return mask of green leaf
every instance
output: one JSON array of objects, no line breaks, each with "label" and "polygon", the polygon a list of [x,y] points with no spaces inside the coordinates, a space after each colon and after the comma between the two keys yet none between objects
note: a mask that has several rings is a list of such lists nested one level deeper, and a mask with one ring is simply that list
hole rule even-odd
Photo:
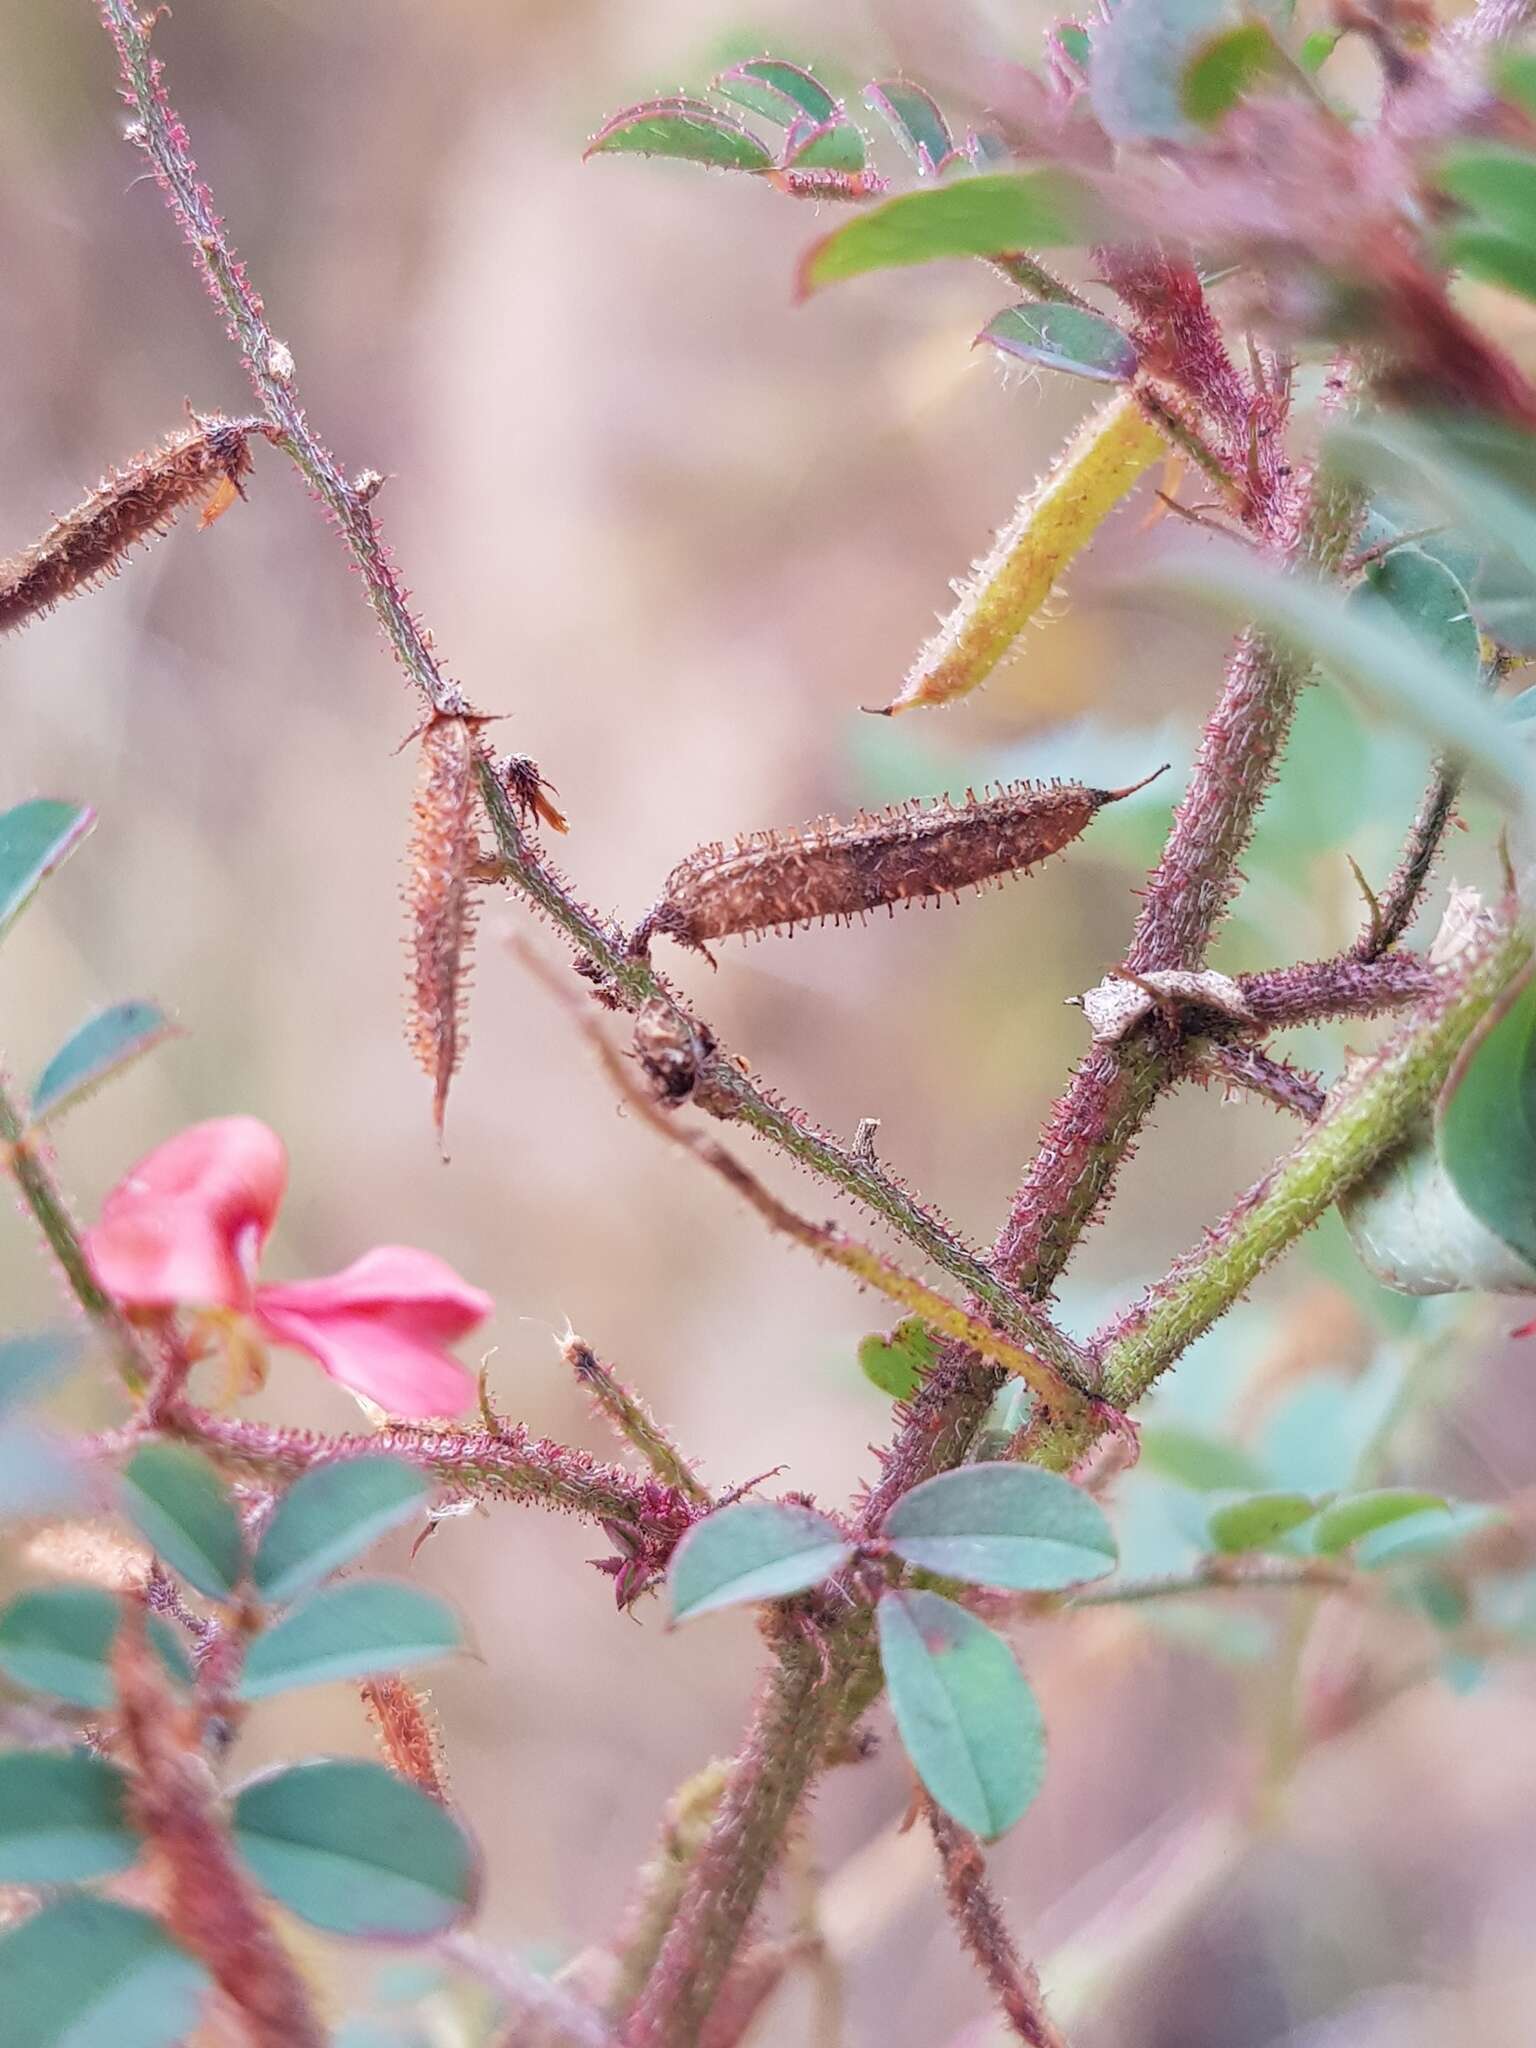
[{"label": "green leaf", "polygon": [[246,1568],[239,1517],[229,1493],[212,1462],[186,1445],[153,1443],[136,1453],[121,1472],[122,1508],[164,1563],[200,1592],[218,1600],[230,1596]]},{"label": "green leaf", "polygon": [[1536,55],[1529,51],[1495,52],[1493,67],[1494,82],[1501,95],[1529,114],[1536,115]]},{"label": "green leaf", "polygon": [[[121,1613],[118,1599],[106,1590],[85,1586],[63,1586],[24,1592],[0,1612],[0,1671],[18,1684],[94,1710],[110,1707],[116,1694],[109,1663]],[[170,1674],[181,1681],[191,1678],[190,1669],[179,1638],[161,1616],[149,1617],[149,1637]]]},{"label": "green leaf", "polygon": [[26,1405],[48,1388],[77,1360],[80,1350],[79,1340],[73,1333],[43,1331],[0,1341],[0,1416]]},{"label": "green leaf", "polygon": [[758,172],[773,167],[773,156],[764,144],[737,121],[700,101],[678,97],[641,103],[617,114],[595,134],[583,155],[586,159],[596,154],[624,152],[675,158],[718,168]]},{"label": "green leaf", "polygon": [[1536,230],[1536,158],[1498,142],[1473,140],[1460,143],[1441,158],[1437,181],[1443,191],[1489,225],[1529,245]]},{"label": "green leaf", "polygon": [[1478,630],[1471,614],[1468,593],[1459,579],[1441,560],[1415,546],[1407,545],[1392,550],[1369,568],[1364,581],[1347,601],[1369,616],[1389,615],[1469,683],[1478,677],[1481,665]]},{"label": "green leaf", "polygon": [[1112,321],[1092,312],[1067,305],[1041,303],[1013,306],[996,315],[976,338],[989,343],[1006,355],[1103,383],[1123,383],[1135,376],[1139,359],[1134,343]]},{"label": "green leaf", "polygon": [[31,1090],[31,1121],[38,1126],[77,1106],[103,1083],[179,1030],[152,1002],[128,1001],[110,1007],[83,1024],[51,1058]]},{"label": "green leaf", "polygon": [[1201,42],[1187,61],[1180,80],[1180,101],[1183,112],[1200,127],[1212,127],[1237,105],[1259,79],[1280,69],[1282,61],[1271,31],[1262,23],[1250,22],[1221,31]]},{"label": "green leaf", "polygon": [[0,813],[0,938],[23,910],[42,881],[72,853],[95,824],[94,810],[53,799],[34,799]]},{"label": "green leaf", "polygon": [[1440,1495],[1403,1488],[1391,1488],[1341,1496],[1321,1512],[1312,1533],[1313,1550],[1327,1556],[1348,1548],[1373,1531],[1424,1511],[1448,1512],[1448,1503]]},{"label": "green leaf", "polygon": [[83,1750],[39,1751],[0,1753],[0,1883],[39,1885],[75,1883],[123,1871],[136,1860],[141,1842],[128,1823],[125,1803],[127,1782],[119,1768],[105,1758]]},{"label": "green leaf", "polygon": [[1422,1137],[1397,1148],[1341,1201],[1340,1210],[1354,1250],[1367,1271],[1384,1286],[1417,1297],[1465,1291],[1507,1293],[1536,1291],[1536,1268],[1478,1219],[1453,1183],[1427,1130]]},{"label": "green leaf", "polygon": [[412,1518],[432,1496],[431,1482],[395,1457],[369,1456],[318,1466],[304,1474],[283,1494],[259,1544],[253,1574],[257,1590],[269,1604],[283,1605],[365,1551],[386,1532]]},{"label": "green leaf", "polygon": [[317,1760],[262,1776],[246,1785],[235,1801],[231,1823],[238,1848],[259,1883],[285,1907],[313,1925],[336,1934],[375,1939],[422,1938],[442,1932],[467,1916],[478,1897],[479,1877],[474,1846],[460,1824],[436,1801],[383,1767],[361,1761]]},{"label": "green leaf", "polygon": [[763,57],[745,61],[715,78],[712,88],[721,95],[787,127],[805,115],[816,126],[829,122],[839,109],[834,96],[806,70],[785,60]]},{"label": "green leaf", "polygon": [[1141,1466],[1182,1486],[1198,1492],[1231,1491],[1256,1491],[1263,1488],[1266,1475],[1257,1458],[1239,1446],[1176,1423],[1148,1423],[1141,1426]]},{"label": "green leaf", "polygon": [[84,1508],[88,1501],[80,1470],[61,1440],[25,1421],[18,1421],[0,1428],[0,1519],[25,1519],[63,1514]]},{"label": "green leaf", "polygon": [[1498,230],[1468,225],[1452,229],[1441,238],[1440,249],[1447,266],[1526,298],[1536,298],[1536,247]]},{"label": "green leaf", "polygon": [[1406,1563],[1428,1561],[1454,1552],[1468,1539],[1502,1520],[1498,1510],[1485,1504],[1463,1503],[1410,1515],[1375,1530],[1361,1540],[1354,1561],[1363,1568],[1374,1570]]},{"label": "green leaf", "polygon": [[723,1507],[691,1527],[674,1552],[667,1574],[674,1623],[729,1606],[781,1598],[810,1589],[841,1569],[854,1555],[854,1547],[836,1523],[811,1508],[791,1503],[744,1501]]},{"label": "green leaf", "polygon": [[802,299],[818,288],[869,272],[917,264],[944,257],[994,255],[1035,247],[1078,243],[1090,237],[1092,212],[1087,191],[1067,173],[1053,168],[1023,173],[995,173],[957,178],[945,184],[892,198],[866,211],[814,243],[801,261],[796,295]]},{"label": "green leaf", "polygon": [[1206,1519],[1207,1539],[1214,1550],[1224,1553],[1235,1553],[1267,1547],[1313,1517],[1318,1503],[1307,1495],[1282,1492],[1259,1492],[1228,1497],[1211,1507]]},{"label": "green leaf", "polygon": [[59,1900],[0,1935],[0,2001],[6,2048],[175,2048],[194,2034],[213,1984],[200,1964],[174,1945],[150,1915],[82,1893]]},{"label": "green leaf", "polygon": [[1466,678],[1406,629],[1385,604],[1344,603],[1327,587],[1300,574],[1280,574],[1255,558],[1224,547],[1174,548],[1157,563],[1145,581],[1242,626],[1249,624],[1322,664],[1331,674],[1437,745],[1459,756],[1497,795],[1516,808],[1529,802],[1532,792],[1531,768],[1511,746],[1508,723]]},{"label": "green leaf", "polygon": [[1536,1264],[1536,1022],[1536,972],[1528,971],[1500,1000],[1461,1053],[1441,1095],[1436,1114],[1436,1147],[1439,1160],[1458,1195],[1477,1219],[1529,1264]]},{"label": "green leaf", "polygon": [[382,1672],[396,1673],[464,1648],[463,1630],[452,1610],[438,1597],[406,1583],[381,1579],[357,1579],[328,1586],[278,1620],[251,1644],[237,1689],[237,1697],[248,1701],[309,1685]]},{"label": "green leaf", "polygon": [[886,79],[869,82],[864,91],[865,103],[883,116],[898,142],[915,164],[920,176],[933,176],[955,155],[955,145],[946,120],[931,96],[921,87],[902,79]]},{"label": "green leaf", "polygon": [[1095,28],[1090,88],[1093,109],[1105,131],[1116,141],[1187,140],[1195,134],[1184,104],[1183,79],[1192,52],[1233,21],[1232,0],[1125,0],[1103,25]]},{"label": "green leaf", "polygon": [[1342,39],[1343,33],[1341,29],[1331,28],[1313,32],[1304,39],[1299,54],[1299,62],[1304,70],[1313,74],[1318,72]]},{"label": "green leaf", "polygon": [[929,1479],[905,1494],[887,1516],[882,1532],[898,1555],[914,1566],[972,1583],[1018,1590],[1054,1590],[1102,1577],[1114,1568],[1118,1556],[1114,1534],[1101,1508],[1088,1493],[1060,1475],[1039,1467],[994,1462],[967,1466]]},{"label": "green leaf", "polygon": [[903,1319],[889,1334],[874,1333],[863,1339],[858,1348],[859,1363],[865,1375],[876,1387],[896,1400],[908,1400],[914,1395],[938,1355],[938,1343],[929,1327],[917,1317]]},{"label": "green leaf", "polygon": [[892,1590],[880,1598],[876,1616],[881,1658],[894,1717],[906,1751],[928,1792],[950,1816],[983,1839],[994,1839],[1021,1817],[1039,1790],[1045,1764],[1045,1732],[1038,1705],[1006,1641],[952,1601],[930,1592]]},{"label": "green leaf", "polygon": [[799,122],[788,134],[781,164],[786,169],[829,169],[854,174],[864,170],[866,158],[865,140],[859,129],[850,121],[838,116],[824,123]]}]

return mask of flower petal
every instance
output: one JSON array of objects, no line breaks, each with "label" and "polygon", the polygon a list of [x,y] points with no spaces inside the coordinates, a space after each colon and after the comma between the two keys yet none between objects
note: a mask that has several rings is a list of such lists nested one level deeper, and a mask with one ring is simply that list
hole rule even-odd
[{"label": "flower petal", "polygon": [[475,1329],[492,1311],[492,1297],[466,1283],[449,1265],[430,1254],[408,1247],[376,1247],[339,1273],[316,1280],[258,1288],[255,1300],[255,1318],[271,1340],[307,1351],[336,1380],[398,1417],[424,1418],[457,1415],[472,1402],[476,1384],[470,1371],[446,1353],[445,1346]]},{"label": "flower petal", "polygon": [[286,1187],[287,1156],[277,1133],[255,1118],[238,1115],[194,1124],[147,1155],[106,1197],[97,1225],[86,1235],[86,1251],[96,1276],[105,1290],[127,1306],[171,1307],[183,1304],[242,1309],[250,1304],[254,1270]]}]

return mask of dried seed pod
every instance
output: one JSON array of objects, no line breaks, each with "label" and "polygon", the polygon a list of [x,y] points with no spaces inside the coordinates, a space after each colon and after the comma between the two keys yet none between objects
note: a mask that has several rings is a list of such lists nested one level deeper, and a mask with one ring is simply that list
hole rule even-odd
[{"label": "dried seed pod", "polygon": [[117,572],[131,547],[165,533],[179,511],[191,503],[202,503],[201,525],[211,524],[243,490],[242,481],[252,468],[248,440],[257,433],[272,437],[266,421],[205,416],[120,471],[114,469],[82,503],[61,518],[33,545],[0,566],[0,631],[15,629]]},{"label": "dried seed pod", "polygon": [[407,1038],[415,1057],[434,1085],[434,1119],[441,1140],[448,1089],[463,1053],[466,980],[476,907],[470,882],[481,854],[474,827],[474,741],[470,719],[439,714],[423,728],[405,894],[411,921]]},{"label": "dried seed pod", "polygon": [[634,1050],[658,1100],[667,1105],[679,1104],[693,1092],[701,1067],[715,1048],[715,1039],[707,1026],[692,1019],[667,1000],[653,997],[642,1006],[635,1021]]},{"label": "dried seed pod", "polygon": [[913,801],[875,814],[859,813],[849,825],[822,819],[798,834],[758,833],[738,839],[733,851],[716,844],[699,849],[669,875],[662,898],[637,928],[630,946],[643,954],[656,931],[703,951],[707,940],[859,918],[874,909],[927,898],[941,898],[1036,865],[1074,840],[1102,807],[1144,786],[1151,776],[1124,789],[1100,790],[1073,783],[1016,783],[961,803]]}]

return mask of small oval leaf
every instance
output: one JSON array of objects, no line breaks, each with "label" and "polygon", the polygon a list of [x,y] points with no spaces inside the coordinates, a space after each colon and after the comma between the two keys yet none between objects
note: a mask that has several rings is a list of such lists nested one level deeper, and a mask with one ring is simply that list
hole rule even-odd
[{"label": "small oval leaf", "polygon": [[626,152],[674,158],[724,169],[760,171],[773,167],[773,156],[766,146],[744,126],[702,102],[679,97],[642,103],[616,114],[592,139],[583,155]]},{"label": "small oval leaf", "polygon": [[385,1672],[397,1673],[464,1648],[462,1627],[452,1610],[438,1597],[406,1583],[381,1579],[358,1579],[326,1587],[272,1625],[251,1644],[237,1689],[238,1698],[252,1700],[309,1685]]},{"label": "small oval leaf", "polygon": [[274,1772],[246,1784],[234,1803],[231,1826],[240,1852],[259,1883],[285,1907],[313,1925],[335,1934],[374,1939],[420,1939],[443,1931],[463,1919],[474,1907],[479,1888],[476,1852],[465,1830],[438,1802],[384,1768],[362,1761],[318,1760]]},{"label": "small oval leaf", "polygon": [[811,1508],[789,1503],[743,1501],[724,1507],[694,1525],[679,1543],[667,1571],[674,1623],[733,1605],[781,1598],[810,1589],[842,1568],[853,1556],[853,1546],[836,1523]]},{"label": "small oval leaf", "polygon": [[90,1503],[81,1468],[70,1455],[66,1442],[24,1420],[0,1427],[0,1518],[21,1520],[84,1511]]},{"label": "small oval leaf", "polygon": [[875,1333],[863,1339],[858,1346],[859,1364],[865,1375],[875,1386],[895,1400],[908,1400],[915,1393],[937,1357],[938,1343],[928,1326],[917,1317],[903,1319],[889,1334]]},{"label": "small oval leaf", "polygon": [[1199,43],[1187,60],[1180,81],[1181,110],[1200,127],[1215,126],[1264,75],[1283,70],[1285,62],[1267,25],[1259,22],[1249,22],[1216,33]]},{"label": "small oval leaf", "polygon": [[1317,1510],[1317,1502],[1304,1494],[1281,1492],[1261,1492],[1235,1496],[1212,1505],[1206,1519],[1207,1539],[1214,1550],[1227,1554],[1267,1547],[1311,1519]]},{"label": "small oval leaf", "polygon": [[22,911],[42,881],[74,851],[96,821],[93,810],[55,799],[33,799],[0,813],[0,938]]},{"label": "small oval leaf", "polygon": [[1449,1513],[1449,1503],[1437,1494],[1394,1487],[1341,1496],[1331,1503],[1318,1517],[1312,1537],[1314,1551],[1330,1556],[1349,1547],[1371,1533],[1411,1516],[1432,1511]]},{"label": "small oval leaf", "polygon": [[901,1740],[922,1782],[938,1804],[959,1823],[984,1839],[995,1838],[1021,1816],[1036,1795],[1044,1773],[1045,1731],[1037,1703],[1008,1645],[991,1629],[956,1604],[932,1592],[891,1590],[881,1597],[876,1614],[882,1664]]},{"label": "small oval leaf", "polygon": [[1257,1491],[1264,1487],[1266,1475],[1259,1461],[1242,1447],[1176,1423],[1147,1423],[1140,1426],[1141,1466],[1194,1492]]},{"label": "small oval leaf", "polygon": [[1362,1538],[1355,1553],[1355,1563],[1366,1569],[1374,1570],[1401,1564],[1432,1560],[1455,1552],[1465,1541],[1501,1521],[1499,1510],[1486,1504],[1460,1503],[1407,1516],[1374,1530]]},{"label": "small oval leaf", "polygon": [[[0,1612],[0,1670],[17,1684],[97,1711],[111,1706],[116,1698],[110,1658],[122,1611],[116,1597],[103,1589],[86,1586],[62,1586],[24,1592]],[[169,1675],[184,1683],[193,1675],[180,1639],[162,1616],[149,1617],[149,1637]]]},{"label": "small oval leaf", "polygon": [[947,122],[934,100],[923,88],[901,78],[872,81],[864,90],[864,102],[883,116],[897,140],[915,164],[921,177],[933,176],[954,157],[956,148]]},{"label": "small oval leaf", "polygon": [[319,1466],[302,1475],[281,1498],[258,1546],[253,1575],[257,1591],[270,1604],[284,1604],[363,1552],[389,1530],[412,1518],[432,1496],[431,1482],[395,1457],[369,1456]]},{"label": "small oval leaf", "polygon": [[1029,248],[1077,243],[1091,237],[1093,213],[1086,190],[1065,171],[1049,168],[1022,173],[994,173],[965,177],[887,200],[815,242],[801,261],[797,291],[801,298],[828,284],[877,270],[913,265],[944,257],[997,255]]},{"label": "small oval leaf", "polygon": [[1536,970],[1531,970],[1506,992],[1460,1055],[1437,1104],[1435,1137],[1438,1159],[1459,1196],[1479,1222],[1529,1265],[1536,1265],[1536,1093]]},{"label": "small oval leaf", "polygon": [[1067,304],[1021,304],[998,313],[976,337],[1010,356],[1103,383],[1124,383],[1134,377],[1140,361],[1134,344],[1113,322],[1097,314]]},{"label": "small oval leaf", "polygon": [[0,1883],[39,1885],[75,1883],[120,1872],[136,1861],[141,1842],[126,1818],[126,1779],[117,1766],[103,1757],[83,1750],[39,1751],[0,1753]]},{"label": "small oval leaf", "polygon": [[1037,1467],[997,1462],[962,1467],[923,1482],[902,1497],[886,1519],[882,1532],[898,1555],[914,1566],[968,1582],[1017,1590],[1056,1590],[1102,1577],[1114,1568],[1118,1554],[1114,1534],[1100,1506],[1082,1489],[1058,1474]]},{"label": "small oval leaf", "polygon": [[838,106],[834,96],[808,71],[785,60],[766,57],[747,60],[719,75],[713,82],[713,89],[725,97],[787,127],[803,116],[819,126],[832,118]]},{"label": "small oval leaf", "polygon": [[120,1483],[123,1509],[166,1565],[201,1593],[215,1599],[228,1598],[244,1573],[244,1546],[238,1515],[229,1492],[210,1461],[186,1445],[152,1444],[137,1452],[122,1471]]},{"label": "small oval leaf", "polygon": [[81,1103],[100,1085],[177,1032],[177,1028],[154,1003],[144,1001],[127,1001],[113,1006],[90,1018],[58,1049],[42,1071],[31,1092],[30,1114],[34,1125],[41,1125]]},{"label": "small oval leaf", "polygon": [[1104,24],[1094,26],[1090,88],[1093,110],[1106,133],[1116,141],[1189,140],[1195,135],[1184,101],[1184,74],[1193,52],[1234,19],[1233,0],[1124,0]]},{"label": "small oval leaf", "polygon": [[57,1900],[0,1936],[0,2003],[6,2048],[175,2048],[193,2036],[213,1984],[200,1964],[173,1944],[150,1915],[83,1893]]},{"label": "small oval leaf", "polygon": [[839,113],[824,123],[801,121],[789,132],[781,160],[783,169],[823,169],[855,174],[864,170],[866,158],[865,142],[862,133]]}]

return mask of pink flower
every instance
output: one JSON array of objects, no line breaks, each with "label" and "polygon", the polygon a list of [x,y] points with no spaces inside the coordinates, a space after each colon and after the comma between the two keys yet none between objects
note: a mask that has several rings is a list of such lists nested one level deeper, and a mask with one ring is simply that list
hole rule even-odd
[{"label": "pink flower", "polygon": [[474,1379],[446,1347],[473,1331],[491,1312],[493,1301],[433,1255],[402,1245],[376,1247],[331,1277],[282,1285],[258,1284],[255,1272],[287,1184],[287,1158],[281,1139],[252,1117],[228,1117],[192,1126],[153,1151],[111,1190],[85,1246],[102,1287],[127,1309],[205,1308],[246,1315],[271,1342],[309,1352],[329,1375],[395,1416],[418,1418],[457,1415],[474,1397]]}]

